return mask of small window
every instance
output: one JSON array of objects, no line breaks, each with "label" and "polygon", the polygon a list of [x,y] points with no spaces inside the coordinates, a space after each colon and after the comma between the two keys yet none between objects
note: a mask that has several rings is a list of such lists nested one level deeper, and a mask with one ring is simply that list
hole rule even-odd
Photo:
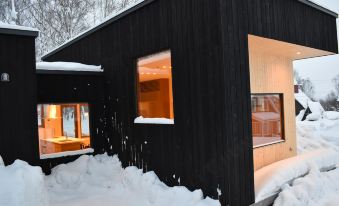
[{"label": "small window", "polygon": [[254,147],[257,147],[279,142],[284,140],[283,123],[283,98],[282,94],[251,94],[252,119],[252,127],[253,143]]},{"label": "small window", "polygon": [[174,122],[173,100],[172,89],[172,72],[171,55],[170,51],[164,52],[149,56],[138,59],[137,64],[137,75],[138,117],[134,123],[158,123],[169,124]]},{"label": "small window", "polygon": [[37,108],[38,112],[39,136],[39,141],[40,157],[50,156],[53,154],[68,152],[73,151],[80,151],[88,149],[91,147],[90,142],[89,111],[89,104],[71,103],[73,104],[39,104]]}]

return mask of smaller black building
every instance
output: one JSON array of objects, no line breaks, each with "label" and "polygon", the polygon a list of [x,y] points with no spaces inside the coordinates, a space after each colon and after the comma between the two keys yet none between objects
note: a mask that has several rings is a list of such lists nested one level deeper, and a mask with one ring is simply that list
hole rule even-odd
[{"label": "smaller black building", "polygon": [[34,29],[13,25],[8,25],[1,23],[0,26],[0,74],[1,78],[0,83],[0,155],[3,155],[5,164],[11,164],[14,160],[21,159],[33,164],[39,164],[39,160],[38,151],[38,143],[36,125],[37,125],[36,110],[37,99],[36,88],[35,53],[35,39],[38,35],[38,31]]}]

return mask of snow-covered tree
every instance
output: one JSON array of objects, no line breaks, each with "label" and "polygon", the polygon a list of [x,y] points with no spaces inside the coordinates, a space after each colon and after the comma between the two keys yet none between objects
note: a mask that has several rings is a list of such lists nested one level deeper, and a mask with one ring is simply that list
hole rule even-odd
[{"label": "snow-covered tree", "polygon": [[306,79],[302,79],[301,82],[301,89],[307,96],[313,100],[315,100],[315,88],[313,82],[308,78]]},{"label": "snow-covered tree", "polygon": [[[63,43],[69,39],[75,36],[94,25],[99,23],[109,16],[125,8],[130,4],[141,0],[15,0],[15,10],[17,13],[15,21],[17,25],[27,26],[36,28],[41,32],[37,40],[37,56],[39,57],[53,48]],[[12,15],[12,0],[0,0],[0,21],[7,23],[9,23],[13,20]]]}]

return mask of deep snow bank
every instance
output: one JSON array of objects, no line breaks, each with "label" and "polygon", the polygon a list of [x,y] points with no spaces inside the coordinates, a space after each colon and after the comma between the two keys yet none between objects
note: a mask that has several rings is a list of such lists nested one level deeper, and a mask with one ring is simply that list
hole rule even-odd
[{"label": "deep snow bank", "polygon": [[202,191],[198,190],[191,192],[184,187],[169,187],[160,181],[154,172],[144,173],[135,167],[130,167],[123,169],[117,156],[98,155],[96,156],[83,156],[74,162],[67,164],[60,165],[53,169],[52,174],[46,178],[49,192],[51,205],[56,206],[71,206],[80,205],[85,206],[89,205],[112,206],[196,206],[220,206],[219,201],[208,198],[204,199]]},{"label": "deep snow bank", "polygon": [[339,161],[339,154],[332,150],[321,149],[291,158],[274,163],[255,172],[255,182],[256,202],[260,201],[275,194],[281,190],[288,183],[294,179],[301,177],[309,173],[312,167],[318,170],[325,168],[328,168],[336,165]]},{"label": "deep snow bank", "polygon": [[47,191],[44,185],[44,176],[40,167],[33,167],[29,165],[25,162],[17,160],[12,165],[5,167],[4,165],[0,165],[0,206],[49,206]]},{"label": "deep snow bank", "polygon": [[274,206],[321,206],[338,205],[339,191],[339,169],[334,170],[329,172],[321,172],[316,168],[312,168],[310,172],[304,177],[297,179],[291,185],[285,185],[282,192],[279,195],[274,204]]}]

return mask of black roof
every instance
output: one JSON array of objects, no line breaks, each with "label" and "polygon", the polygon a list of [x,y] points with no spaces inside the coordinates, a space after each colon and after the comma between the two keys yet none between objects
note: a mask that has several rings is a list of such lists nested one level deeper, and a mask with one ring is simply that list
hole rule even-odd
[{"label": "black roof", "polygon": [[[140,8],[145,6],[156,0],[145,0],[141,2],[125,10],[124,10],[111,18],[86,31],[71,39],[67,41],[58,47],[49,52],[41,57],[42,61],[43,60],[65,48],[74,43],[82,39],[99,30],[105,27],[113,22],[118,20],[123,17],[139,9]],[[336,18],[338,18],[338,14],[324,7],[309,0],[296,0],[298,1],[312,7],[321,11]]]}]

